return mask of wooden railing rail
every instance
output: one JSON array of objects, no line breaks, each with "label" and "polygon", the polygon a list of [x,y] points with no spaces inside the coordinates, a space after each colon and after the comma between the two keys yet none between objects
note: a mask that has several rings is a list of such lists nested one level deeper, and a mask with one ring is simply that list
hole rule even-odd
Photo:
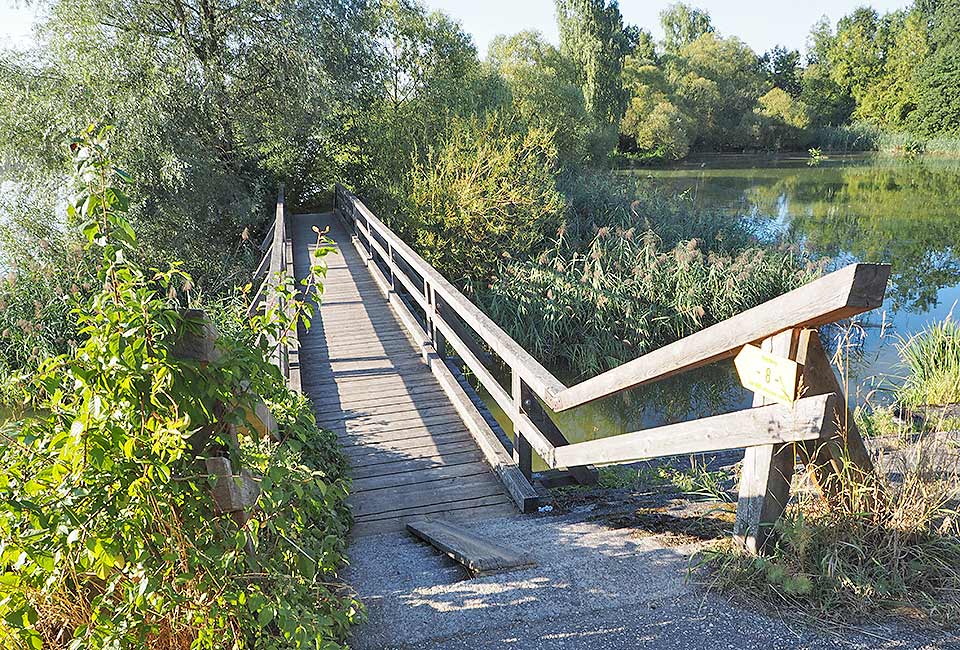
[{"label": "wooden railing rail", "polygon": [[[294,267],[293,244],[286,221],[285,199],[284,188],[281,184],[278,193],[274,219],[260,247],[264,251],[264,255],[254,275],[254,284],[259,282],[258,289],[248,308],[247,314],[249,318],[261,310],[274,308],[280,300],[278,290],[280,284],[291,278],[295,278]],[[299,362],[299,343],[295,329],[281,343],[271,340],[270,344],[273,351],[271,360],[278,368],[286,379],[290,387],[300,393],[301,389]]]},{"label": "wooden railing rail", "polygon": [[[402,300],[391,301],[414,338],[426,349],[442,357],[448,344],[512,422],[515,431],[514,458],[529,478],[533,450],[552,468],[567,467],[579,473],[579,480],[590,480],[590,464],[622,463],[651,457],[746,447],[747,451],[740,491],[737,534],[749,549],[758,550],[766,536],[763,526],[773,523],[785,506],[797,448],[803,449],[824,494],[835,496],[837,470],[848,459],[865,471],[873,469],[820,342],[816,328],[881,306],[890,272],[889,264],[853,264],[742,313],[568,388],[373,214],[359,199],[340,184],[335,187],[335,209],[354,234],[354,241],[386,294],[404,294],[423,315],[418,319]],[[543,410],[543,405],[558,413],[626,390],[732,357],[748,344],[759,344],[772,353],[793,359],[809,370],[800,378],[799,399],[790,405],[769,404],[757,395],[756,408],[570,445]],[[510,371],[510,391],[504,388],[480,357],[485,354],[463,329],[465,324]]]}]

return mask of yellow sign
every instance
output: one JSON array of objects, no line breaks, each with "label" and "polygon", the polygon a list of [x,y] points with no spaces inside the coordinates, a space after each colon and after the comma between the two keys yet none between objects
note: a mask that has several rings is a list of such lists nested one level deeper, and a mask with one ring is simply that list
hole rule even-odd
[{"label": "yellow sign", "polygon": [[734,361],[740,380],[745,387],[776,402],[784,404],[792,404],[796,398],[799,369],[799,364],[792,360],[770,354],[753,345],[746,345],[736,357]]}]

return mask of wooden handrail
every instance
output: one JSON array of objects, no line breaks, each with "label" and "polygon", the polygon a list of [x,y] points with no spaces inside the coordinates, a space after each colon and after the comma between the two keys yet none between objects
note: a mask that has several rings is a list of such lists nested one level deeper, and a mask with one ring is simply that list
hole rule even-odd
[{"label": "wooden handrail", "polygon": [[[285,275],[294,278],[292,240],[286,222],[285,199],[284,187],[281,183],[278,192],[274,219],[261,246],[265,253],[254,275],[254,282],[260,281],[259,287],[247,311],[248,316],[252,316],[264,308],[269,309],[275,306],[279,300],[277,283]],[[288,345],[276,346],[271,360],[280,370],[292,388],[299,392],[301,388],[300,383],[298,357],[298,343],[295,331],[293,334],[293,342]]]},{"label": "wooden handrail", "polygon": [[[529,388],[541,400],[554,412],[565,411],[637,386],[658,381],[674,375],[734,356],[745,345],[758,342],[785,330],[823,325],[877,308],[882,304],[890,271],[888,264],[853,264],[707,328],[570,387],[558,379],[382,222],[354,195],[339,184],[335,187],[337,206],[351,208],[351,218],[362,217],[364,228],[359,229],[367,240],[367,246],[385,256],[383,249],[369,234],[372,229],[389,244],[393,255],[398,255],[421,276],[433,292],[440,297]],[[403,273],[400,280],[422,307],[427,295],[415,290]],[[444,333],[451,344],[457,337],[448,325]],[[388,263],[395,274],[400,270],[391,258]]]}]

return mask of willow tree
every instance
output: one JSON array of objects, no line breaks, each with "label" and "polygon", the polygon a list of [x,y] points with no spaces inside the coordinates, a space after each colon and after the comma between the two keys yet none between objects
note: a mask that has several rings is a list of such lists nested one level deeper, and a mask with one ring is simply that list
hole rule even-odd
[{"label": "willow tree", "polygon": [[625,28],[616,0],[556,0],[556,8],[560,37],[560,50],[562,55],[573,63],[577,77],[576,81],[582,89],[586,108],[600,126],[616,125],[623,115],[627,100],[622,87],[621,73],[625,56],[630,53],[631,35]]},{"label": "willow tree", "polygon": [[715,32],[710,15],[707,11],[693,7],[683,3],[674,3],[660,13],[661,25],[664,31],[664,48],[667,53],[674,54],[697,39],[704,34]]},{"label": "willow tree", "polygon": [[365,37],[367,16],[362,0],[45,0],[36,30],[36,47],[25,53],[4,52],[0,60],[0,152],[8,172],[15,170],[32,183],[43,174],[60,174],[60,150],[66,135],[104,118],[116,126],[114,154],[118,164],[138,179],[142,197],[132,214],[148,250],[158,257],[184,257],[200,281],[213,289],[226,270],[222,255],[210,255],[210,250],[235,250],[243,229],[261,218],[264,199],[275,190],[277,179],[309,177],[313,170],[330,168],[333,160],[332,126],[338,123],[338,108],[355,96],[369,66]]}]

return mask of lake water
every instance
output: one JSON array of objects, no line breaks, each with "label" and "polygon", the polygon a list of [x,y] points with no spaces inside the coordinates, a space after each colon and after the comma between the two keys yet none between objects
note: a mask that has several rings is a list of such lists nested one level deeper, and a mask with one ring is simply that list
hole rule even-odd
[{"label": "lake water", "polygon": [[[760,157],[753,155],[723,155],[688,161],[671,168],[641,169],[622,173],[638,174],[649,187],[687,196],[697,208],[741,216],[769,236],[784,236],[798,242],[816,255],[831,258],[835,267],[855,261],[892,263],[893,268],[884,308],[861,317],[858,324],[859,340],[850,368],[846,389],[851,402],[886,402],[903,371],[898,364],[896,342],[921,330],[929,321],[945,318],[960,298],[960,161],[942,159],[910,161],[877,155],[831,156],[816,166],[808,166],[806,157]],[[650,420],[650,400],[637,395],[608,400],[557,416],[556,421],[570,440],[585,440],[634,430]],[[733,394],[731,400],[734,405],[743,404],[747,396]],[[510,427],[502,413],[494,413],[503,426]]]}]

